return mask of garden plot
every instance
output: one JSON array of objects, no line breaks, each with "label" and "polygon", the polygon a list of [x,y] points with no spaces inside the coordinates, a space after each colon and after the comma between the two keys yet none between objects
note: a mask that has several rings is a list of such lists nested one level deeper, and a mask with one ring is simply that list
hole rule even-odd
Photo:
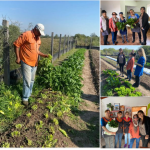
[{"label": "garden plot", "polygon": [[[115,71],[119,74],[119,70],[117,69],[116,68],[116,63],[112,60],[109,59],[105,57],[103,58],[102,56],[101,62],[101,66],[102,64],[101,68],[106,71],[106,69],[114,70]],[[102,88],[101,92],[104,97],[106,93],[104,92],[107,92],[103,89],[106,84],[107,84],[106,80],[108,77],[108,75],[105,75],[102,71],[101,76],[101,88]],[[140,85],[137,89],[136,87],[134,93],[135,94],[136,91],[139,92],[143,93],[142,94],[142,96],[149,96],[150,91],[144,87]],[[127,83],[128,81],[124,79],[125,77],[126,79],[126,75],[124,78],[122,77],[117,76],[115,77],[119,77],[119,81],[116,82],[119,82],[120,80],[121,84],[120,84],[119,88],[121,85],[127,87],[125,88],[130,88],[126,85],[129,83]],[[114,95],[114,93],[117,97],[118,95],[117,91],[116,90],[115,92],[113,88],[112,95]],[[135,81],[132,79],[131,78],[130,84],[132,85]],[[135,96],[135,95],[133,95],[131,96]],[[106,62],[105,60],[106,58]],[[146,74],[145,76],[147,76]],[[116,80],[118,80],[117,78]],[[115,86],[114,88],[116,88]]]},{"label": "garden plot", "polygon": [[[30,99],[30,105],[26,110],[21,103],[21,97],[19,93],[22,91],[22,87],[20,83],[15,89],[13,85],[9,89],[3,85],[0,88],[0,118],[1,116],[0,127],[1,131],[0,136],[0,147],[88,147],[99,147],[99,124],[98,120],[99,116],[98,105],[97,106],[98,101],[96,93],[97,92],[93,93],[94,89],[94,86],[92,82],[92,76],[90,67],[89,62],[90,62],[89,57],[88,51],[84,49],[80,49],[71,56],[59,66],[54,67],[51,63],[51,56],[40,61],[38,71],[38,75],[36,79],[32,97]],[[85,79],[89,73],[90,82],[86,82]],[[83,67],[88,68],[88,72],[82,72]],[[89,84],[93,90],[90,90],[84,87],[89,87]],[[84,80],[85,85],[82,84],[81,80]],[[90,94],[95,95],[94,98]],[[83,92],[82,93],[81,88],[83,88]],[[55,82],[51,82],[52,79]],[[9,126],[6,127],[7,123]],[[61,87],[65,87],[62,89]]]}]

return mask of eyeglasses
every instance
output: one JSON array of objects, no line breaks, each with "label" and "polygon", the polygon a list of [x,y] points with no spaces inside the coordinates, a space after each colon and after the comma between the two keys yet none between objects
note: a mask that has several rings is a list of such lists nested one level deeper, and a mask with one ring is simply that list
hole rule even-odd
[{"label": "eyeglasses", "polygon": [[133,117],[133,119],[137,119],[137,117]]},{"label": "eyeglasses", "polygon": [[113,14],[111,15],[115,15],[117,14]]}]

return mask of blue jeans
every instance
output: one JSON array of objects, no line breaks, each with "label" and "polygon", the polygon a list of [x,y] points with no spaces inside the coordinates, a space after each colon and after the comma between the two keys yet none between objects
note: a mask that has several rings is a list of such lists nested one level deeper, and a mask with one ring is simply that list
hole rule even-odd
[{"label": "blue jeans", "polygon": [[34,82],[36,72],[37,68],[38,67],[33,67],[28,65],[22,61],[21,62],[21,67],[23,78],[23,101],[28,101],[28,99],[30,96],[31,95]]},{"label": "blue jeans", "polygon": [[125,136],[125,144],[127,144],[127,139],[128,141],[128,145],[130,145],[130,133],[126,133]]},{"label": "blue jeans", "polygon": [[119,139],[119,148],[121,148],[122,139],[123,133],[119,133],[115,135],[115,148],[117,148],[117,143]]},{"label": "blue jeans", "polygon": [[127,70],[127,76],[130,81],[132,77],[132,73],[131,70]]},{"label": "blue jeans", "polygon": [[130,148],[132,148],[134,142],[136,139],[136,148],[140,148],[139,147],[140,138],[134,138],[130,139]]},{"label": "blue jeans", "polygon": [[114,45],[117,38],[117,31],[113,32],[111,32],[112,36],[112,41]]}]

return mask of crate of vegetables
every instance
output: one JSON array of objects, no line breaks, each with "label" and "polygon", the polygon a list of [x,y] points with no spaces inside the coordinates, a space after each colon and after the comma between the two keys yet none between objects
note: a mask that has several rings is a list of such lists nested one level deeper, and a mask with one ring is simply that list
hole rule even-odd
[{"label": "crate of vegetables", "polygon": [[[117,122],[115,120],[111,120],[113,121],[108,122],[106,126],[107,130],[111,132],[117,132],[118,130],[118,126],[119,126]],[[111,135],[105,131],[104,134]]]}]

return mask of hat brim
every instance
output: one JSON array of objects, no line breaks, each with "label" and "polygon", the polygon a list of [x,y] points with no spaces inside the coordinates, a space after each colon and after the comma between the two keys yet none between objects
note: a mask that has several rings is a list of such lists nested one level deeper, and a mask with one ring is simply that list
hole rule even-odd
[{"label": "hat brim", "polygon": [[39,30],[41,35],[44,36],[45,36],[45,35],[44,31]]}]

